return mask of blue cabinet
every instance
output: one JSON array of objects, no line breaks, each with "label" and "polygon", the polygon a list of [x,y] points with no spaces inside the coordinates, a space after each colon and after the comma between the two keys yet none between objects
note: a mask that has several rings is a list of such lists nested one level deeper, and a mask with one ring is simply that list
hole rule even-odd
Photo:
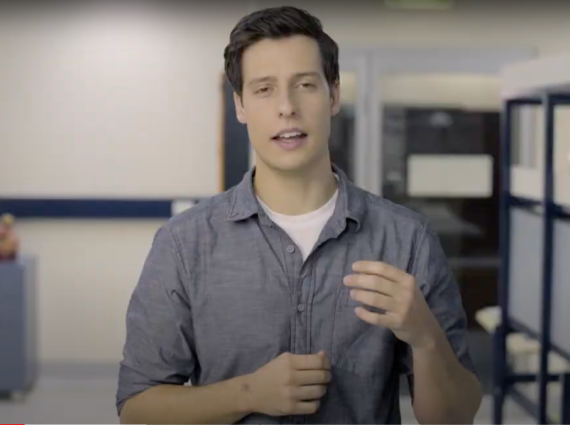
[{"label": "blue cabinet", "polygon": [[37,376],[37,338],[36,267],[35,259],[30,257],[22,257],[14,262],[0,262],[0,393],[17,393],[29,390],[33,385]]}]

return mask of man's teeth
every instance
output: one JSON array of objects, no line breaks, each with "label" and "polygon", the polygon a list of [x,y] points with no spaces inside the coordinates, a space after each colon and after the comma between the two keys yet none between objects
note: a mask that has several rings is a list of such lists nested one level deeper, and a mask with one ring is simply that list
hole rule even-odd
[{"label": "man's teeth", "polygon": [[302,136],[302,133],[294,132],[296,133],[284,133],[280,135],[279,134],[279,138],[286,138],[284,139],[294,138]]}]

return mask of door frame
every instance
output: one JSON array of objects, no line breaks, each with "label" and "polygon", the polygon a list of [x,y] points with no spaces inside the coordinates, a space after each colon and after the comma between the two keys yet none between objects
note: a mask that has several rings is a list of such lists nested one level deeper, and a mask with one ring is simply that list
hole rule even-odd
[{"label": "door frame", "polygon": [[382,118],[383,104],[379,81],[381,76],[394,73],[419,74],[456,74],[460,73],[475,74],[500,75],[502,68],[509,64],[534,58],[538,55],[535,48],[464,48],[452,47],[436,48],[398,47],[368,47],[341,47],[339,61],[341,72],[354,72],[357,77],[357,89],[355,135],[355,169],[354,182],[360,187],[377,195],[382,195],[383,178],[382,159],[383,148],[382,131]]}]

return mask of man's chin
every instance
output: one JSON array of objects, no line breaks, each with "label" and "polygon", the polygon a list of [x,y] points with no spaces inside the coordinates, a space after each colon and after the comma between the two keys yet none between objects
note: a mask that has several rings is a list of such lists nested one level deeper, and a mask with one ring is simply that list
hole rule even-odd
[{"label": "man's chin", "polygon": [[275,161],[268,161],[264,163],[265,168],[271,171],[278,173],[300,173],[307,169],[310,163],[306,158],[301,160]]}]

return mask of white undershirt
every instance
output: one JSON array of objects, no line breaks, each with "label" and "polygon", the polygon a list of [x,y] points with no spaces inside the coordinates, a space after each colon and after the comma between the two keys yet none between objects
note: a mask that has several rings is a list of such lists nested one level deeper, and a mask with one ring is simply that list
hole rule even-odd
[{"label": "white undershirt", "polygon": [[338,196],[338,189],[330,200],[320,208],[308,213],[294,216],[277,213],[272,210],[258,198],[261,205],[270,219],[287,233],[301,251],[305,261],[317,241],[325,225],[333,214]]}]

